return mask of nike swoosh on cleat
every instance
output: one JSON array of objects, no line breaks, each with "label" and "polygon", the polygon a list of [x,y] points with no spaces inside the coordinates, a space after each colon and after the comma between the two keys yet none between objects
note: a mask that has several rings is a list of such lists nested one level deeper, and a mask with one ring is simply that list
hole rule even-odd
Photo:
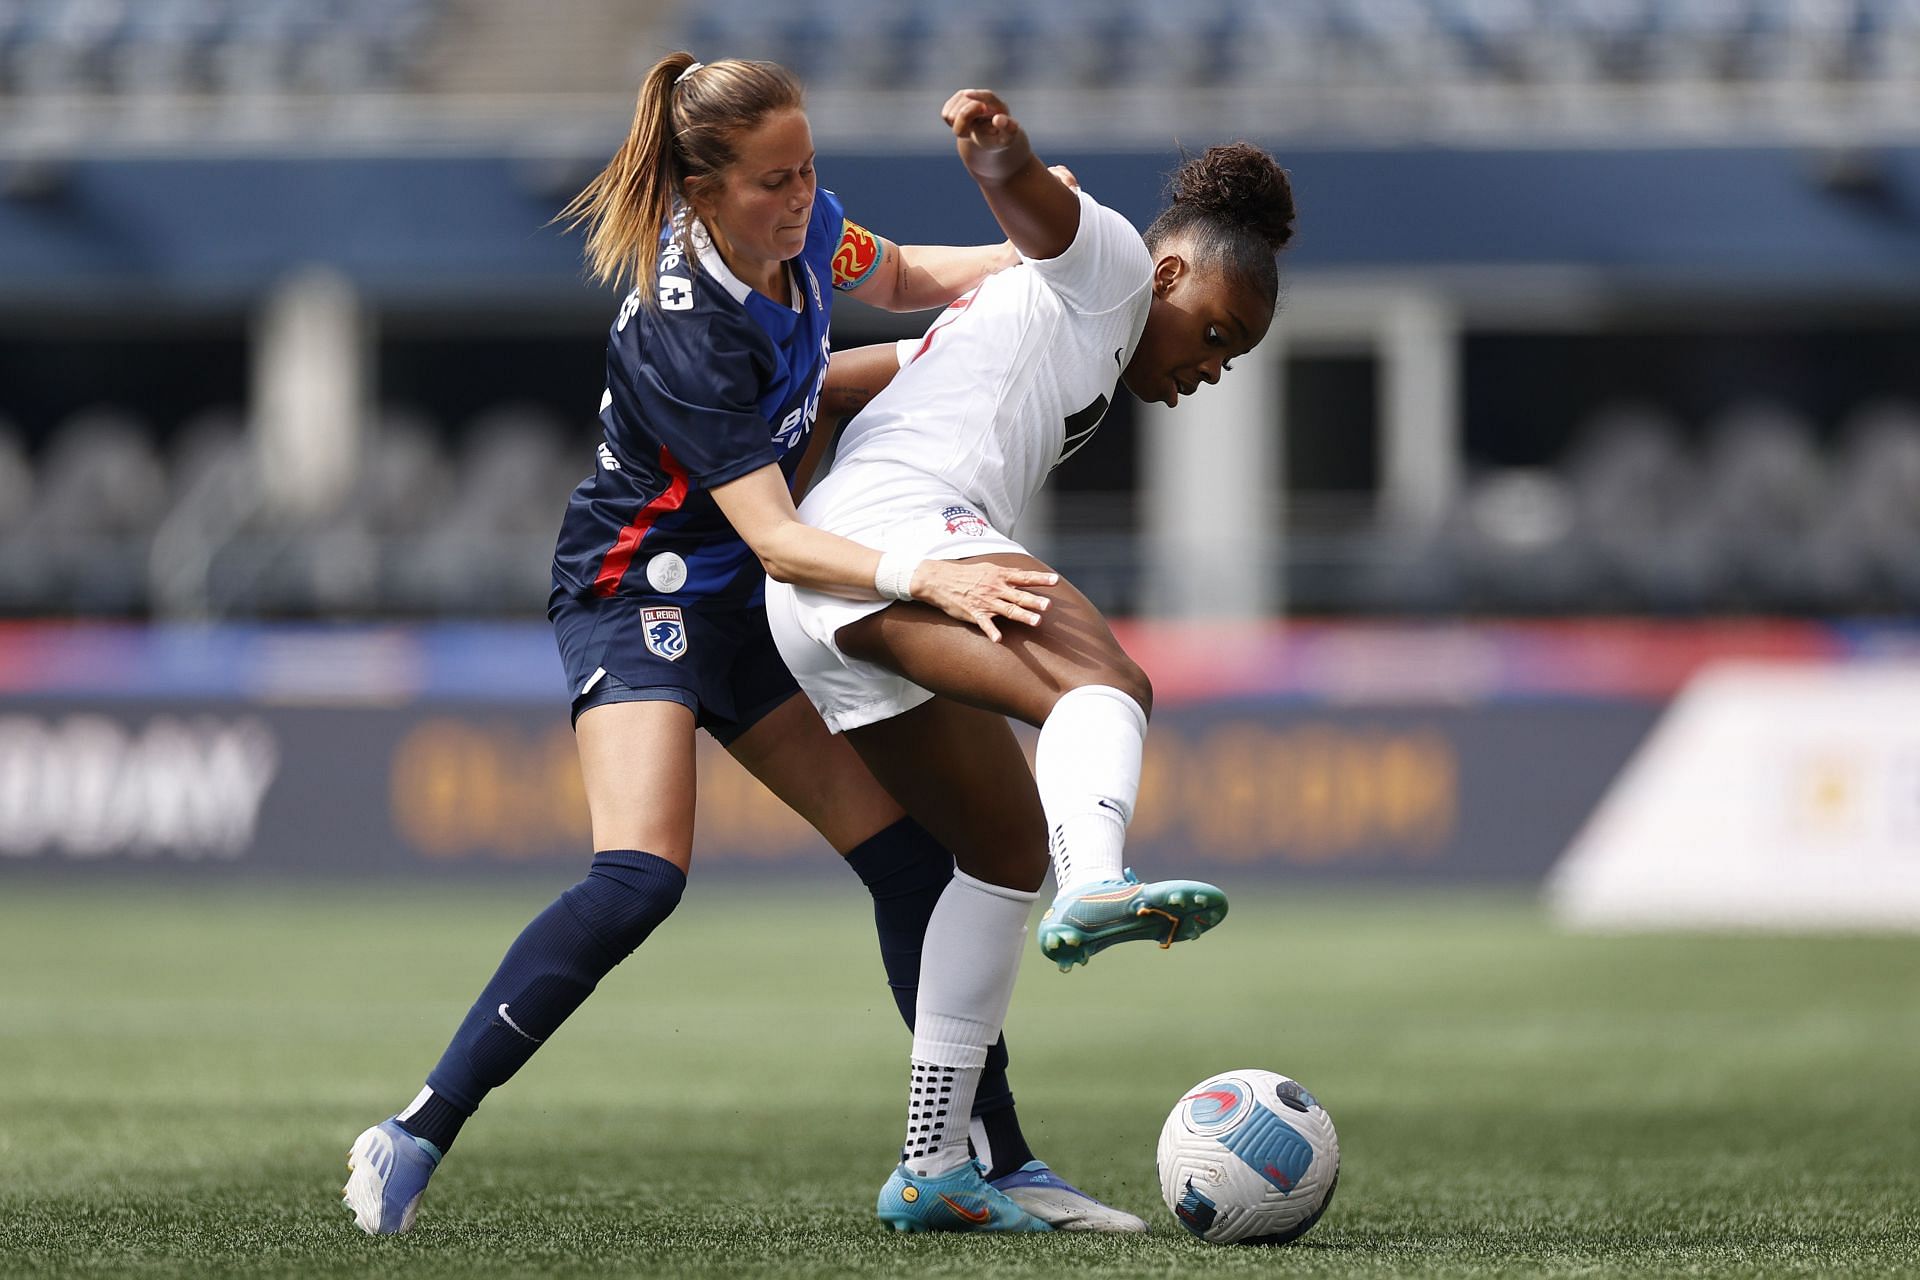
[{"label": "nike swoosh on cleat", "polygon": [[986,1223],[991,1218],[991,1208],[983,1208],[976,1212],[967,1209],[945,1194],[941,1194],[940,1199],[955,1213],[968,1222],[978,1225]]}]

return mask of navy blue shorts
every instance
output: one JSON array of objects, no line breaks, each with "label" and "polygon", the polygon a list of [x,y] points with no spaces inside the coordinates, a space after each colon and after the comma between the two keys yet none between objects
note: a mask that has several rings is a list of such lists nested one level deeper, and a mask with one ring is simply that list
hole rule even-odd
[{"label": "navy blue shorts", "polygon": [[775,648],[763,607],[702,611],[661,598],[612,596],[583,599],[557,588],[549,599],[549,614],[569,684],[574,720],[591,707],[617,702],[663,700],[680,702],[694,713],[697,725],[727,746],[800,690]]}]

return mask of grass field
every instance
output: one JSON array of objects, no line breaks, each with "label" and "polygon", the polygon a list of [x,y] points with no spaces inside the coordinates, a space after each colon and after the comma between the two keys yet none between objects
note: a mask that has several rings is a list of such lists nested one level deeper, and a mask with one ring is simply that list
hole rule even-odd
[{"label": "grass field", "polygon": [[[907,1044],[880,979],[863,897],[850,876],[842,894],[698,884],[681,911],[466,1130],[406,1238],[365,1239],[337,1201],[345,1150],[359,1129],[407,1101],[510,936],[558,885],[483,891],[69,891],[6,883],[0,909],[0,1272],[84,1274],[890,1276],[1589,1275],[1913,1275],[1920,1261],[1920,939],[1572,938],[1556,935],[1527,901],[1478,895],[1375,899],[1242,895],[1223,930],[1193,947],[1120,949],[1065,977],[1030,952],[1009,1027],[1016,1088],[1034,1145],[1066,1175],[1154,1222],[1149,1239],[892,1237],[870,1215],[898,1142]],[[1157,1128],[1183,1088],[1216,1070],[1252,1064],[1292,1073],[1315,1091],[1338,1122],[1345,1156],[1338,1200],[1309,1237],[1282,1250],[1222,1249],[1189,1239],[1160,1204],[1152,1164]]]}]

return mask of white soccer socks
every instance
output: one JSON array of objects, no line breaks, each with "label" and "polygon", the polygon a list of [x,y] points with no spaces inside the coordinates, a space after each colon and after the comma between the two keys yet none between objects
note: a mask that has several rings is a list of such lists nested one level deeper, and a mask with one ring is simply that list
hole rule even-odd
[{"label": "white soccer socks", "polygon": [[1127,694],[1111,686],[1091,685],[1072,689],[1059,699],[1041,727],[1035,761],[1035,775],[1048,826],[1057,890],[1060,895],[1087,883],[1119,879],[1123,872],[1124,838],[1138,794],[1147,721],[1145,710]]},{"label": "white soccer socks", "polygon": [[904,1158],[912,1175],[934,1178],[967,1162],[970,1111],[989,1048],[999,1036],[1009,1006],[1023,948],[1029,912],[1038,894],[989,884],[957,870],[934,909],[925,932],[912,1053],[912,1082]]}]

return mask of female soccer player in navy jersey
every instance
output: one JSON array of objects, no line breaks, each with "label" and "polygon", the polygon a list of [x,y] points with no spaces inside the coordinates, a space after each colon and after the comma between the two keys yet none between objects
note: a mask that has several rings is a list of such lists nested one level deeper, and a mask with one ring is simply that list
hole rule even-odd
[{"label": "female soccer player in navy jersey", "polygon": [[[1007,535],[1054,466],[1089,441],[1118,386],[1172,407],[1264,337],[1277,304],[1277,253],[1291,237],[1294,203],[1288,178],[1268,154],[1246,143],[1212,149],[1178,171],[1173,203],[1145,233],[1047,173],[1005,103],[987,91],[965,90],[943,110],[967,169],[1024,261],[951,304],[889,384],[843,432],[833,469],[799,507],[802,520],[882,550],[875,593],[892,599],[850,599],[798,581],[769,584],[768,617],[783,657],[832,730],[844,732],[887,790],[954,853],[959,865],[927,928],[919,988],[905,1157],[879,1193],[877,1214],[899,1230],[1047,1230],[1018,1203],[1018,1180],[986,1183],[967,1159],[965,1116],[1009,1005],[1028,912],[1052,855],[1058,893],[1039,927],[1041,947],[1065,969],[1126,938],[1188,939],[1219,921],[1227,904],[1215,887],[1182,881],[1142,884],[1123,868],[1122,843],[1137,793],[1151,689],[1089,600],[1064,581],[1033,588],[1039,598],[1000,642],[910,598],[924,574],[944,563],[1049,571]],[[1005,717],[1041,728],[1032,774]],[[761,535],[755,517],[739,512],[733,522],[750,541]]]},{"label": "female soccer player in navy jersey", "polygon": [[[845,742],[829,734],[778,658],[765,622],[764,573],[871,597],[880,554],[794,520],[790,489],[807,456],[828,367],[828,307],[833,289],[897,311],[944,305],[1014,258],[1010,248],[897,247],[845,219],[839,199],[816,186],[811,138],[798,84],[775,64],[728,60],[703,66],[681,52],[649,70],[626,144],[564,214],[588,225],[588,255],[599,279],[636,282],[610,330],[596,470],[573,494],[559,535],[549,609],[567,674],[596,850],[588,877],[559,896],[514,942],[412,1104],[355,1141],[344,1199],[367,1233],[407,1231],[427,1182],[464,1122],[490,1090],[506,1082],[623,958],[672,912],[683,892],[694,837],[694,729],[702,726],[841,852],[871,888],[888,981],[910,1023],[925,923],[953,874],[953,858],[885,794]],[[1035,1210],[1062,1227],[1140,1231],[1145,1225],[1045,1176],[1021,1137],[998,1045],[991,1080],[983,1091],[975,1140],[997,1176],[1018,1175]],[[913,596],[946,615],[992,629],[991,618],[1024,616],[1050,574],[996,565],[941,564],[918,578]],[[771,502],[788,518],[743,540],[732,517]]]}]

